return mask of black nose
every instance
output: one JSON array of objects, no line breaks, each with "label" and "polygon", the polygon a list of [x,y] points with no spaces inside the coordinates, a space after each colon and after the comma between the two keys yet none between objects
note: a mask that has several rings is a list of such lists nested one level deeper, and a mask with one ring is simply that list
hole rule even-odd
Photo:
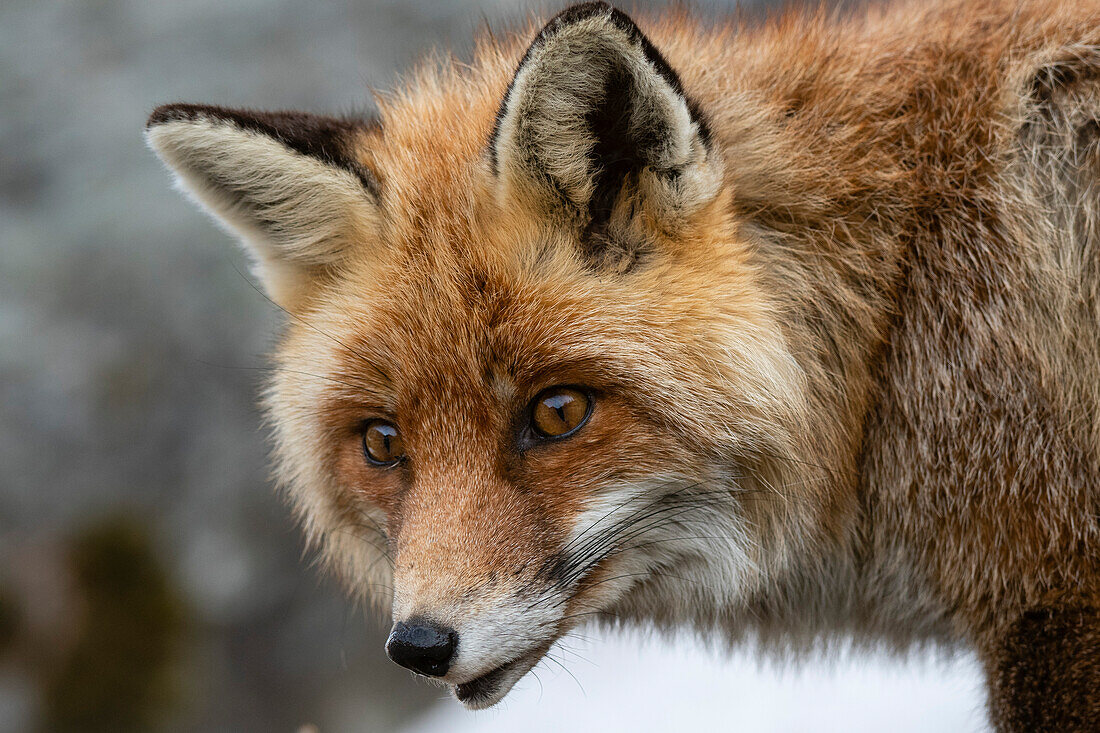
[{"label": "black nose", "polygon": [[411,619],[408,623],[399,622],[394,625],[386,644],[386,651],[391,660],[402,666],[424,675],[438,677],[446,674],[456,646],[457,636],[453,630],[447,629],[421,619]]}]

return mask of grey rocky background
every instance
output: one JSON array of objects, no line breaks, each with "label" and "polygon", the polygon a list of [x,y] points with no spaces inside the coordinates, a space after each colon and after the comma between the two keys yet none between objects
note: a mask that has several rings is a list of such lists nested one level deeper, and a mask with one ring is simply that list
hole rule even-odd
[{"label": "grey rocky background", "polygon": [[279,316],[242,276],[247,261],[229,239],[170,187],[169,178],[140,138],[150,108],[167,100],[335,112],[370,108],[369,88],[390,89],[399,73],[432,47],[468,52],[470,38],[484,19],[499,27],[523,18],[532,7],[498,0],[313,0],[4,0],[0,5],[0,730],[293,730],[310,723],[325,731],[384,731],[402,725],[442,697],[441,691],[413,683],[383,656],[384,623],[352,605],[311,564],[288,513],[266,480],[264,433],[254,404],[264,357],[279,327]]}]

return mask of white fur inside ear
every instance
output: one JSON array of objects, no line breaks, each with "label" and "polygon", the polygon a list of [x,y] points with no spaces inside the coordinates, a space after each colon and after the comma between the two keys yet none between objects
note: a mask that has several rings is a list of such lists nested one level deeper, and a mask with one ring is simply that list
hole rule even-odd
[{"label": "white fur inside ear", "polygon": [[240,128],[231,122],[198,118],[157,123],[145,131],[148,144],[175,174],[178,185],[229,231],[241,238],[253,255],[256,273],[270,296],[283,307],[290,307],[304,291],[316,269],[336,263],[355,241],[369,235],[375,216],[375,204],[354,174],[292,150],[273,137]]},{"label": "white fur inside ear", "polygon": [[[609,79],[622,78],[632,88],[628,129],[631,139],[654,141],[638,152],[644,179],[640,182],[650,202],[671,213],[685,214],[716,196],[721,182],[721,168],[686,100],[649,59],[640,41],[605,14],[599,14],[555,28],[534,43],[516,74],[504,104],[494,148],[498,168],[506,188],[542,190],[548,178],[576,209],[583,209],[592,196],[596,172],[592,154],[599,140],[589,121],[591,113],[608,102],[604,97]],[[651,134],[655,129],[664,133],[656,137]]]}]

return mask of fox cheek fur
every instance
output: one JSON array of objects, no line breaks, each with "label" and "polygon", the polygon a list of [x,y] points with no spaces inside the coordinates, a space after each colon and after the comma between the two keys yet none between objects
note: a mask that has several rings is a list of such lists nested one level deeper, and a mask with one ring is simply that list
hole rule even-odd
[{"label": "fox cheek fur", "polygon": [[[900,651],[925,642],[974,647],[988,670],[991,718],[1003,730],[1088,730],[1100,714],[1100,312],[1100,42],[1093,10],[1049,0],[1014,3],[987,1],[931,9],[907,5],[844,22],[796,12],[765,26],[706,28],[679,12],[638,24],[603,2],[562,11],[538,32],[481,41],[471,64],[425,65],[368,120],[175,104],[154,111],[146,137],[189,194],[247,244],[264,291],[289,316],[264,401],[274,433],[276,472],[312,540],[352,592],[370,597],[395,619],[387,650],[393,660],[445,683],[471,709],[494,705],[571,627],[592,617],[699,627],[734,641],[748,636],[775,650],[796,652],[833,638]],[[566,388],[576,425],[558,438],[535,429],[538,400]]]}]

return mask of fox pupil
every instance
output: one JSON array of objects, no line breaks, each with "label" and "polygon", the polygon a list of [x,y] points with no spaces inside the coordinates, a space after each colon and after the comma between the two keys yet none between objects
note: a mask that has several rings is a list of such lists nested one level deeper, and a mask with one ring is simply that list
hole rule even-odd
[{"label": "fox pupil", "polygon": [[368,459],[373,463],[379,465],[392,465],[402,458],[404,453],[403,442],[397,429],[393,424],[383,421],[375,421],[368,425],[363,435],[364,450]]},{"label": "fox pupil", "polygon": [[545,391],[535,402],[532,412],[532,424],[535,432],[544,438],[555,438],[567,436],[584,424],[588,417],[591,407],[591,399],[586,393],[574,388],[555,388]]}]

